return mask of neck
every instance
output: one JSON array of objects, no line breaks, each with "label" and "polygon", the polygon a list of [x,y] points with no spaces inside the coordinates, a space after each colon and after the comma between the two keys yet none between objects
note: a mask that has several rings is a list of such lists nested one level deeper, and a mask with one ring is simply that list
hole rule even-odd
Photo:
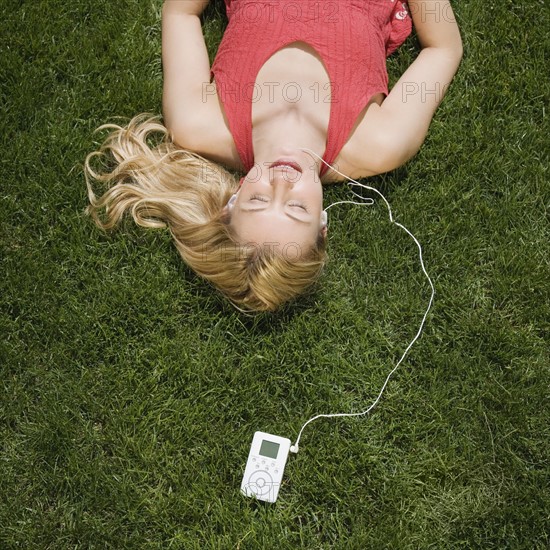
[{"label": "neck", "polygon": [[303,149],[310,149],[320,157],[324,154],[326,146],[326,128],[324,131],[302,117],[295,111],[288,111],[279,115],[271,117],[269,121],[263,121],[255,125],[253,129],[253,138],[254,161],[263,168],[282,158],[294,160],[300,164],[303,170],[314,170],[318,176],[323,165],[317,157],[308,152],[303,151]]}]

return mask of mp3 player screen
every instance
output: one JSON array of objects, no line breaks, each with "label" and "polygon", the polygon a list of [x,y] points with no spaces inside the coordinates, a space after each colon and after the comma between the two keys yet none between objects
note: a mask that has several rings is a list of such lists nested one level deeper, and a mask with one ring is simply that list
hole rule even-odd
[{"label": "mp3 player screen", "polygon": [[276,459],[280,445],[277,443],[272,442],[267,440],[263,440],[261,444],[260,451],[259,450],[260,455],[273,459]]}]

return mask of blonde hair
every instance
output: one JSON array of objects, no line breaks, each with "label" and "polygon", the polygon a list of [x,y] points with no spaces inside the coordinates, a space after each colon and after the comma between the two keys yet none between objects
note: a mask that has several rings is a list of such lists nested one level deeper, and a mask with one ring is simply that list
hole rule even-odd
[{"label": "blonde hair", "polygon": [[[181,149],[171,140],[168,130],[159,121],[160,117],[145,113],[136,116],[124,127],[114,124],[106,124],[97,128],[112,130],[99,149],[86,156],[84,170],[90,204],[85,210],[100,228],[107,230],[114,228],[121,220],[125,212],[129,212],[138,225],[150,228],[169,228],[181,257],[197,274],[209,281],[240,309],[248,311],[272,311],[285,302],[303,293],[318,277],[326,260],[325,239],[321,234],[310,250],[295,260],[267,247],[238,244],[230,224],[230,213],[223,208],[238,187],[238,179],[222,167],[190,151]],[[91,162],[96,156],[115,165],[110,169],[105,165],[103,172],[92,169]],[[94,193],[91,182],[92,178],[109,186],[99,199]],[[158,143],[149,145],[148,140],[155,135]]]}]

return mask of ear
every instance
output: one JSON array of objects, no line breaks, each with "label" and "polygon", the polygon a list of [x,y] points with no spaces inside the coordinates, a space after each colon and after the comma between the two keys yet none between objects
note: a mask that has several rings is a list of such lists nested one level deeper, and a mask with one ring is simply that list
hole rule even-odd
[{"label": "ear", "polygon": [[232,195],[225,206],[224,206],[223,210],[231,211],[236,201],[238,193],[238,191]]},{"label": "ear", "polygon": [[231,217],[231,213],[238,194],[238,190],[236,194],[235,192],[230,198],[226,205],[222,208],[220,216],[220,219],[226,223],[229,223]]},{"label": "ear", "polygon": [[320,224],[321,222],[321,227],[320,231],[324,238],[326,238],[327,232],[328,215],[325,209],[321,213]]}]

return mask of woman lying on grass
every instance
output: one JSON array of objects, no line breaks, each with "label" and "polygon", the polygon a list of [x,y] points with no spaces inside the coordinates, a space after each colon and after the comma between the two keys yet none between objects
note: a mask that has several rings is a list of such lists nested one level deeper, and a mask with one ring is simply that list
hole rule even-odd
[{"label": "woman lying on grass", "polygon": [[[181,256],[194,271],[214,284],[224,295],[242,310],[272,310],[303,292],[316,280],[325,261],[326,217],[322,204],[322,185],[345,180],[325,163],[352,178],[362,178],[389,171],[407,162],[420,148],[434,113],[456,71],[462,56],[461,38],[448,0],[435,1],[409,0],[408,5],[397,0],[276,0],[225,0],[229,23],[211,68],[199,18],[209,0],[165,0],[162,10],[162,37],[164,82],[163,99],[164,127],[155,117],[137,116],[124,128],[114,125],[103,126],[114,130],[100,149],[86,158],[86,174],[91,205],[87,209],[98,225],[106,229],[114,227],[127,210],[140,226],[169,227]],[[411,33],[411,16],[423,50],[388,94],[385,60]],[[92,169],[90,159],[111,153],[118,165],[104,174]],[[96,198],[91,188],[89,177],[111,185],[102,197]],[[161,144],[151,147],[145,140],[152,133],[162,136]],[[245,174],[240,180],[232,172]],[[97,213],[106,211],[102,220]]]}]

